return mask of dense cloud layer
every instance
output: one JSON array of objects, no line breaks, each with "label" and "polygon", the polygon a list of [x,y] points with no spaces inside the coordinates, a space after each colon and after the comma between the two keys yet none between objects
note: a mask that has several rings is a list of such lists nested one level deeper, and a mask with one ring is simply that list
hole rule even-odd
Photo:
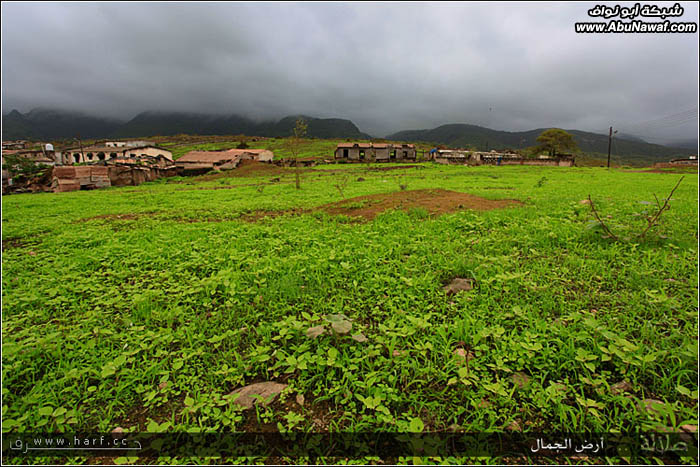
[{"label": "dense cloud layer", "polygon": [[[596,4],[398,4],[260,4],[2,3],[2,112],[16,108],[23,112],[36,107],[54,107],[127,118],[145,110],[236,113],[262,119],[302,113],[315,116],[350,118],[364,131],[379,135],[402,129],[427,128],[450,122],[472,123],[503,130],[524,130],[554,125],[604,133],[609,125],[655,139],[691,139],[697,136],[698,69],[698,34],[575,34],[573,22],[591,20],[585,12]],[[698,21],[698,4],[682,3],[686,13],[678,21]],[[641,123],[684,112],[692,117],[664,119],[659,122]]]}]

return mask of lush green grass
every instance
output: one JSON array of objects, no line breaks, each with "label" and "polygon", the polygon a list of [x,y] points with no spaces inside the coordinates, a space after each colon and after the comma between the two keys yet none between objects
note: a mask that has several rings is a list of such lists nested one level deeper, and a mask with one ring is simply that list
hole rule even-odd
[{"label": "lush green grass", "polygon": [[[503,430],[515,423],[524,430],[597,431],[673,428],[697,423],[697,178],[686,174],[659,226],[645,241],[604,239],[591,225],[589,207],[579,203],[591,193],[598,210],[620,237],[632,237],[644,223],[637,214],[668,193],[681,175],[611,171],[591,168],[465,167],[424,164],[424,168],[378,172],[359,165],[330,166],[304,172],[301,190],[294,190],[292,170],[276,184],[265,178],[227,178],[195,184],[188,178],[94,192],[3,196],[3,427],[3,431],[64,430],[110,431],[118,426],[128,429],[127,415],[139,413],[171,430],[240,430],[247,417],[222,397],[251,381],[282,380],[289,384],[287,401],[303,393],[306,405],[277,404],[256,413],[260,423],[309,429],[322,406],[329,430],[404,430],[421,422],[425,430],[443,430],[455,423],[467,431]],[[278,217],[249,224],[238,217],[251,211],[310,208],[342,199],[333,184],[344,172],[349,176],[345,197],[398,191],[400,182],[409,190],[436,187],[492,198],[518,198],[525,206],[485,212],[463,211],[432,218],[421,210],[387,212],[364,224],[322,213]],[[327,334],[310,340],[306,330],[341,312],[368,341]],[[454,276],[474,278],[474,290],[447,297],[441,287]],[[663,401],[663,410],[655,414],[638,408],[644,398]],[[467,369],[454,352],[460,347],[473,354]],[[631,384],[630,393],[615,393],[610,387],[623,380]],[[516,386],[511,376],[519,371],[530,378],[523,388]],[[138,214],[142,217],[84,219],[105,214]],[[309,153],[326,150],[337,143],[321,141]]]}]

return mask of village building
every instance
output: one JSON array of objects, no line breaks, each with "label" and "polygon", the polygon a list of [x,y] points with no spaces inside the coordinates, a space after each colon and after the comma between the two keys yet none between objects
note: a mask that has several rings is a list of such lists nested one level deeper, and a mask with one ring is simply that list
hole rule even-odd
[{"label": "village building", "polygon": [[2,164],[5,165],[5,155],[15,155],[30,160],[36,164],[51,166],[56,165],[56,155],[55,151],[51,150],[35,149],[37,150],[2,150]]},{"label": "village building", "polygon": [[379,162],[398,160],[416,160],[416,150],[415,145],[411,144],[393,143],[341,143],[337,145],[334,156],[336,160],[362,161],[371,160]]},{"label": "village building", "polygon": [[574,163],[574,155],[540,156],[533,158],[528,158],[516,153],[507,151],[501,152],[494,150],[488,152],[476,151],[472,151],[461,149],[440,149],[434,148],[429,153],[435,162],[442,164],[473,165],[526,165],[549,166],[560,166],[571,167]]},{"label": "village building", "polygon": [[31,144],[25,140],[15,140],[13,141],[2,141],[2,150],[20,150],[25,149]]},{"label": "village building", "polygon": [[42,149],[34,150],[9,150],[3,149],[1,158],[2,168],[2,183],[3,187],[13,185],[14,170],[6,165],[6,157],[11,155],[20,157],[28,160],[38,165],[49,166],[55,166],[55,153],[51,145],[47,145],[49,150]]},{"label": "village building", "polygon": [[113,141],[105,142],[103,146],[113,148],[134,147],[154,146],[154,143],[149,141],[131,140],[133,141]]},{"label": "village building", "polygon": [[481,153],[462,149],[439,149],[435,148],[429,151],[429,154],[435,162],[443,164],[460,164],[469,165],[481,163]]},{"label": "village building", "polygon": [[698,165],[698,161],[697,156],[692,155],[686,158],[680,158],[674,159],[669,162],[669,164],[674,165],[696,166]]},{"label": "village building", "polygon": [[261,162],[272,162],[274,155],[271,151],[263,149],[232,149],[223,151],[192,151],[187,153],[174,162],[179,169],[189,171],[206,171],[214,169],[222,170],[235,168],[243,160],[251,160]]},{"label": "village building", "polygon": [[52,174],[51,189],[55,192],[66,192],[80,190],[88,190],[116,186],[137,185],[163,177],[176,176],[176,168],[172,165],[164,168],[149,166],[139,166],[133,165],[98,165],[76,166],[60,166],[53,169]]},{"label": "village building", "polygon": [[60,156],[60,165],[67,165],[77,163],[97,163],[101,161],[106,161],[113,162],[117,160],[134,162],[139,160],[150,161],[160,161],[158,165],[166,164],[173,161],[172,153],[168,150],[154,145],[138,146],[129,146],[115,147],[114,146],[89,146],[81,148],[68,148],[63,150]]}]

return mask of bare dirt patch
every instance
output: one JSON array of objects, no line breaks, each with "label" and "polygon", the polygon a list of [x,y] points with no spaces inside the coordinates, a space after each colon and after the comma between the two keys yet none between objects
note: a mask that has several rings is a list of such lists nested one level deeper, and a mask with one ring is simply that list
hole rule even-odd
[{"label": "bare dirt patch", "polygon": [[392,209],[408,210],[414,208],[423,208],[430,214],[435,216],[465,209],[469,209],[481,211],[523,205],[521,201],[512,199],[494,200],[485,199],[474,195],[441,189],[424,189],[420,190],[401,191],[385,194],[380,194],[358,197],[322,206],[318,209],[334,215],[344,215],[372,219],[382,212]]},{"label": "bare dirt patch", "polygon": [[[240,219],[249,222],[257,222],[267,218],[274,218],[287,215],[293,216],[318,212],[325,212],[332,215],[344,215],[355,218],[359,221],[372,219],[382,212],[394,209],[407,211],[416,208],[423,209],[434,216],[466,209],[481,211],[523,205],[521,201],[513,199],[491,200],[469,194],[440,189],[424,189],[363,196],[328,204],[312,209],[266,210],[254,211],[242,214],[226,215],[204,211],[194,213],[190,216],[184,216],[179,213],[153,211],[138,213],[106,214],[76,220],[74,223],[101,220],[109,222],[138,220],[149,217],[156,217],[160,220],[188,223],[205,222],[220,222]],[[6,243],[11,248],[13,243]],[[3,249],[7,247],[4,241]]]},{"label": "bare dirt patch", "polygon": [[274,218],[286,215],[299,215],[322,211],[332,215],[344,215],[357,218],[361,220],[371,220],[384,211],[395,209],[407,211],[414,208],[424,209],[431,215],[435,216],[466,209],[482,211],[524,205],[521,201],[513,199],[491,200],[479,197],[474,195],[441,189],[423,189],[362,196],[320,206],[313,209],[297,209],[273,211],[255,211],[241,216],[242,221],[255,222],[268,218]]},{"label": "bare dirt patch", "polygon": [[107,214],[94,216],[80,219],[74,222],[85,222],[95,220],[105,220],[109,221],[120,220],[136,220],[142,217],[154,215],[156,213],[126,213],[122,214]]},{"label": "bare dirt patch", "polygon": [[217,173],[204,175],[194,178],[195,181],[210,181],[223,178],[242,177],[265,176],[270,175],[270,176],[288,173],[285,169],[272,164],[249,160],[244,160],[234,169],[224,171]]},{"label": "bare dirt patch", "polygon": [[622,172],[637,173],[650,173],[673,174],[698,174],[698,167],[692,166],[680,166],[672,164],[656,164],[656,166],[652,168],[648,168],[637,170],[621,170]]},{"label": "bare dirt patch", "polygon": [[423,166],[417,165],[399,165],[397,166],[375,167],[370,168],[367,170],[374,171],[388,171],[401,169],[418,168],[423,168]]},{"label": "bare dirt patch", "polygon": [[279,210],[275,211],[271,210],[264,210],[256,211],[242,215],[239,219],[249,222],[256,222],[262,220],[266,218],[274,218],[286,215],[300,215],[312,212],[311,210],[303,209],[293,209],[289,210]]},{"label": "bare dirt patch", "polygon": [[26,247],[30,245],[30,243],[19,237],[10,237],[12,238],[2,239],[2,251],[14,248],[22,248]]}]

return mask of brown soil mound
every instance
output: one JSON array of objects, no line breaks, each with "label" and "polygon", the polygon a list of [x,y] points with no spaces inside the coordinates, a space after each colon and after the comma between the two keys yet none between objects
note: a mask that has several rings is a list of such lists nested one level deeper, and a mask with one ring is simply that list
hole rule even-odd
[{"label": "brown soil mound", "polygon": [[237,177],[247,177],[258,176],[277,175],[287,173],[289,173],[283,169],[273,164],[249,160],[242,160],[235,169],[224,171],[219,173],[204,175],[195,178],[195,181],[209,181],[222,178]]},{"label": "brown soil mound", "polygon": [[678,174],[694,174],[698,173],[698,167],[688,166],[681,166],[670,164],[655,164],[654,168],[650,168],[639,170],[623,170],[623,172],[646,173]]},{"label": "brown soil mound", "polygon": [[441,189],[426,189],[422,190],[402,191],[385,194],[380,194],[358,197],[322,206],[318,209],[334,215],[341,214],[369,219],[373,219],[376,215],[387,210],[396,209],[407,210],[413,208],[422,208],[426,210],[432,215],[439,215],[464,209],[471,209],[481,211],[523,205],[520,201],[511,199],[497,200],[491,200],[465,193]]}]

